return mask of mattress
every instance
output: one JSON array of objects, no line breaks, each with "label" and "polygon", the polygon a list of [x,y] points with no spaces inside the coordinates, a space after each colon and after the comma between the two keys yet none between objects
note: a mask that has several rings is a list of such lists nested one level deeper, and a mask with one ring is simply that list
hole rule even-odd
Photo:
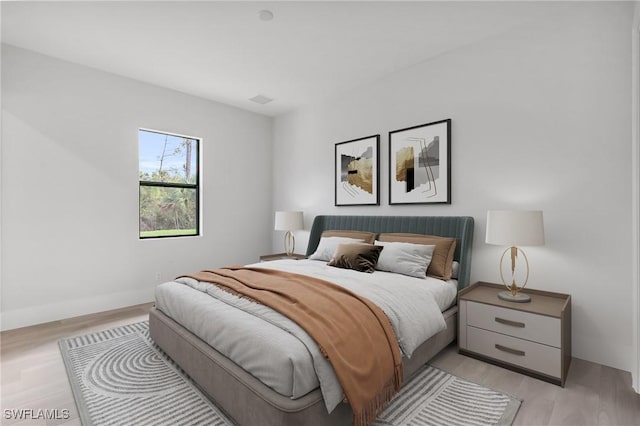
[{"label": "mattress", "polygon": [[[320,384],[309,347],[299,337],[295,331],[283,332],[268,312],[256,312],[255,309],[270,311],[267,307],[256,308],[255,304],[228,294],[207,283],[201,283],[188,279],[180,279],[179,282],[171,282],[159,285],[156,290],[156,307],[265,384],[279,394],[294,399],[299,398],[316,389]],[[402,293],[397,288],[415,287],[422,298],[428,291],[440,312],[452,305],[457,293],[457,284],[454,280],[447,282],[431,278],[420,279],[379,271],[368,274],[328,267],[325,262],[306,260],[282,260],[249,266],[276,269],[297,273],[308,274],[339,284],[348,283],[347,287],[357,292],[360,286],[374,303],[384,306],[386,302],[384,294],[370,293],[371,284],[381,285],[391,293]],[[420,336],[417,341],[403,346],[410,351],[439,330],[435,327],[433,332]],[[238,305],[255,305],[248,309],[238,309]],[[210,293],[217,291],[217,298]],[[414,311],[421,307],[416,305]]]},{"label": "mattress", "polygon": [[[385,281],[401,283],[411,283],[427,289],[432,295],[438,306],[440,312],[443,312],[453,305],[456,299],[458,290],[458,281],[454,279],[446,281],[430,277],[426,277],[426,279],[421,279],[399,274],[381,271],[376,271],[374,274],[379,282]],[[286,260],[258,263],[247,266],[272,269],[284,270],[290,272],[304,274],[311,274],[317,278],[333,281],[339,276],[345,274],[358,277],[362,277],[363,273],[355,271],[343,270],[327,266],[325,261],[303,260]],[[362,282],[366,286],[369,279]],[[369,274],[364,274],[365,279]]]}]

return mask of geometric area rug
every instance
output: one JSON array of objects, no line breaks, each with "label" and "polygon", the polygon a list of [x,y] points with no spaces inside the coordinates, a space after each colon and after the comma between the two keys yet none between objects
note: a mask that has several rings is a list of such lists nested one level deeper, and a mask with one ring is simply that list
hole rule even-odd
[{"label": "geometric area rug", "polygon": [[[144,321],[92,334],[60,340],[59,344],[82,424],[86,426],[119,425],[185,425],[230,426],[236,423],[205,396],[182,370],[153,342],[148,333],[148,322]],[[462,379],[427,365],[405,385],[375,422],[375,426],[434,425],[511,425],[522,402],[511,396]]]},{"label": "geometric area rug", "polygon": [[375,426],[391,425],[395,426],[406,425],[480,426],[489,425],[511,425],[521,404],[520,400],[508,395],[465,380],[427,364],[408,381],[374,423]]},{"label": "geometric area rug", "polygon": [[84,426],[121,425],[168,425],[208,425],[225,426],[234,424],[199,391],[185,373],[158,347],[154,344],[148,333],[148,321],[137,323],[87,335],[60,340],[59,344],[81,421]]}]

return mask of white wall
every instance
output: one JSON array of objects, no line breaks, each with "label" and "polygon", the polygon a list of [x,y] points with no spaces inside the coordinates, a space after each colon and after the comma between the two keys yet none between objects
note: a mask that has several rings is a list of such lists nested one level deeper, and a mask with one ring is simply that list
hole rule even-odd
[{"label": "white wall", "polygon": [[632,128],[632,263],[632,278],[633,292],[632,296],[633,306],[632,316],[633,328],[633,347],[634,355],[632,365],[632,384],[636,392],[640,393],[640,2],[636,0],[635,4],[632,37]]},{"label": "white wall", "polygon": [[[140,303],[152,301],[158,272],[163,282],[179,274],[232,263],[252,262],[269,250],[272,224],[271,175],[272,122],[270,118],[55,59],[3,44],[2,49],[2,328],[7,329]],[[138,235],[138,131],[140,127],[201,137],[203,162],[202,237],[140,241]]]},{"label": "white wall", "polygon": [[[477,219],[471,280],[499,281],[498,259],[503,248],[484,244],[485,218],[487,209],[543,209],[545,216],[546,246],[527,248],[531,268],[530,287],[572,294],[573,319],[573,356],[628,370],[632,368],[632,296],[630,243],[631,139],[631,3],[569,3],[548,16],[499,36],[456,50],[329,101],[301,109],[276,119],[274,127],[274,209],[304,209],[307,228],[316,214],[451,215],[471,215]],[[452,205],[388,206],[388,131],[447,118],[452,118]],[[381,207],[334,207],[334,143],[377,133],[381,133]],[[273,239],[273,249],[282,247],[280,234]]]}]

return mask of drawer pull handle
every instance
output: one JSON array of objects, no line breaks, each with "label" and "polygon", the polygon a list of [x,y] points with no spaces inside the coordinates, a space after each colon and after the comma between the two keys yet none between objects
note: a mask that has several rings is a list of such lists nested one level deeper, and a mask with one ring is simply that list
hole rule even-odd
[{"label": "drawer pull handle", "polygon": [[497,317],[495,317],[495,321],[502,324],[520,328],[525,328],[525,323],[513,321]]},{"label": "drawer pull handle", "polygon": [[513,354],[519,356],[525,356],[525,352],[523,351],[514,349],[497,344],[495,344],[495,348],[502,351]]}]

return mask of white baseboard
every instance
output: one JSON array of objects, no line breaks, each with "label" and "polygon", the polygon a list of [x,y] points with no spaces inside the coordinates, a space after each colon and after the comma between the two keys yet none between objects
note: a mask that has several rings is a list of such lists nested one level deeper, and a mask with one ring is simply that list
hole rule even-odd
[{"label": "white baseboard", "polygon": [[0,313],[0,330],[4,331],[24,327],[71,318],[84,315],[146,303],[153,301],[155,286],[128,292],[96,296],[89,298],[75,299],[71,298],[63,303],[33,306],[25,308],[4,311]]}]

